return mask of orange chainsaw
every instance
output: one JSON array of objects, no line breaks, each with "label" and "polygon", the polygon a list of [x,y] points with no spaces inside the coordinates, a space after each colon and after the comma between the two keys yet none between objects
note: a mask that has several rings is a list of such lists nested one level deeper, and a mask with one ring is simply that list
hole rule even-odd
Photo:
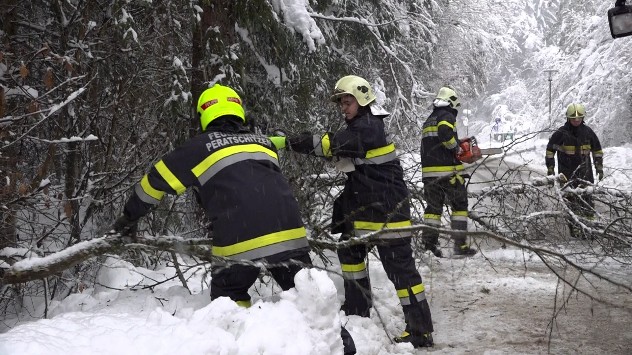
[{"label": "orange chainsaw", "polygon": [[478,160],[487,155],[502,154],[504,149],[500,148],[487,148],[481,149],[478,145],[476,138],[472,136],[464,139],[460,141],[461,152],[457,155],[457,159],[465,163],[472,163]]}]

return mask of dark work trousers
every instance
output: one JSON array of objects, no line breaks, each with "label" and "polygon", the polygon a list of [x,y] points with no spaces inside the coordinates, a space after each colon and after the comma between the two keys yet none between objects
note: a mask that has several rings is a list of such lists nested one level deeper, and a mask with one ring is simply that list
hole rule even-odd
[{"label": "dark work trousers", "polygon": [[[441,218],[443,211],[443,206],[447,205],[451,207],[451,229],[467,231],[467,219],[468,207],[467,190],[465,184],[464,177],[457,176],[450,178],[431,178],[423,179],[424,185],[424,198],[427,204],[424,213],[424,222],[437,227],[441,227]],[[428,246],[438,246],[439,231],[423,231],[423,237],[424,243]],[[455,246],[460,246],[466,244],[466,234],[459,236],[453,236]]]},{"label": "dark work trousers", "polygon": [[590,195],[579,196],[575,194],[570,194],[570,193],[564,196],[567,201],[568,208],[576,214],[581,217],[592,218],[594,215],[594,203]]},{"label": "dark work trousers", "polygon": [[[594,218],[594,203],[591,195],[578,195],[574,193],[568,193],[564,195],[568,208],[579,217],[590,219]],[[571,221],[568,224],[571,236],[575,238],[589,239],[591,236],[584,235],[584,231],[575,222]],[[570,186],[574,188],[585,188],[586,186],[576,181],[571,181]]]},{"label": "dark work trousers", "polygon": [[[410,297],[404,299],[400,298],[406,322],[406,331],[412,334],[423,334],[433,332],[433,328],[430,309],[424,293],[422,279],[416,268],[411,246],[411,237],[374,242],[384,269],[388,277],[393,283],[399,295],[402,291]],[[342,309],[349,315],[356,315],[368,317],[372,302],[370,283],[368,272],[349,278],[344,272],[345,302]],[[367,254],[373,246],[356,245],[338,249],[338,256],[341,264],[354,265],[360,265],[366,262]],[[351,237],[347,234],[343,234],[340,241],[347,240]]]},{"label": "dark work trousers", "polygon": [[[255,282],[260,272],[260,268],[253,265],[240,264],[236,263],[231,265],[213,265],[212,269],[211,292],[211,299],[215,299],[219,297],[229,297],[235,301],[250,301],[248,290]],[[268,271],[270,272],[275,280],[283,290],[287,290],[295,286],[294,281],[294,277],[303,267],[303,265],[311,265],[311,260],[307,252],[283,263],[277,263],[278,265],[268,267]],[[291,263],[291,260],[297,261],[302,264]]]},{"label": "dark work trousers", "polygon": [[[228,297],[235,301],[245,301],[250,302],[250,298],[248,290],[256,280],[260,272],[260,268],[253,265],[237,264],[212,266],[211,294],[211,299],[213,300],[219,297]],[[284,291],[289,289],[295,287],[294,277],[303,267],[312,265],[309,254],[306,252],[287,261],[276,266],[271,266],[267,268],[275,280]],[[341,333],[344,349],[344,355],[351,355],[356,354],[356,350],[354,342],[349,332],[343,327],[341,327]],[[292,263],[293,260],[299,263]]]},{"label": "dark work trousers", "polygon": [[[572,193],[568,193],[564,196],[567,201],[567,204],[570,209],[579,216],[589,218],[594,216],[594,203],[591,195],[579,195]],[[569,187],[574,188],[586,188],[586,184],[582,183],[577,180],[573,180],[568,183]]]}]

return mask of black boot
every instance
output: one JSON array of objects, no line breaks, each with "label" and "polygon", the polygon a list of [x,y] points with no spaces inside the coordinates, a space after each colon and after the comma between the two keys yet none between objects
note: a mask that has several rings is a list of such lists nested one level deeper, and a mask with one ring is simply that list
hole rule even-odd
[{"label": "black boot", "polygon": [[433,347],[434,343],[431,333],[419,334],[412,334],[405,331],[402,335],[393,339],[397,343],[403,343],[407,342],[412,344],[414,348],[429,347]]},{"label": "black boot", "polygon": [[473,248],[466,244],[461,244],[463,245],[455,245],[453,255],[462,256],[472,256],[476,254],[477,250]]},{"label": "black boot", "polygon": [[356,349],[354,341],[349,332],[343,327],[341,327],[341,335],[343,343],[343,349],[344,355],[352,355],[356,354]]},{"label": "black boot", "polygon": [[372,300],[370,288],[370,282],[368,278],[363,278],[356,280],[344,280],[345,292],[345,301],[341,308],[347,315],[357,315],[363,317],[370,317],[370,309],[372,306]]},{"label": "black boot", "polygon": [[424,243],[424,249],[427,251],[431,251],[435,256],[439,258],[443,257],[442,251],[438,248],[436,244],[430,243]]}]

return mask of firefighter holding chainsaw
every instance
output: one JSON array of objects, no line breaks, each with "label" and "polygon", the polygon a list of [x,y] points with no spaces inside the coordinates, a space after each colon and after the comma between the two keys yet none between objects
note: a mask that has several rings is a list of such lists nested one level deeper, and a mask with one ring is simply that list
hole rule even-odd
[{"label": "firefighter holding chainsaw", "polygon": [[[570,103],[566,111],[566,123],[552,134],[547,145],[545,161],[548,175],[555,175],[555,156],[557,155],[558,172],[564,175],[569,182],[569,187],[584,187],[589,183],[594,183],[593,166],[590,156],[592,154],[596,172],[599,180],[603,179],[603,153],[600,141],[594,131],[583,122],[586,114],[585,105],[577,103]],[[580,216],[591,218],[594,214],[594,206],[591,196],[568,195],[569,207]],[[577,226],[570,222],[571,237],[580,237],[581,230]]]},{"label": "firefighter holding chainsaw", "polygon": [[[281,146],[296,152],[332,159],[340,170],[346,173],[346,181],[342,194],[334,201],[331,233],[341,233],[340,241],[359,241],[352,245],[341,246],[338,250],[344,281],[345,295],[344,311],[349,315],[369,317],[372,304],[371,289],[367,265],[367,252],[376,245],[386,274],[393,283],[402,306],[407,329],[394,341],[411,343],[415,347],[433,347],[433,327],[429,305],[424,292],[425,288],[420,275],[416,268],[411,246],[412,232],[391,229],[411,226],[408,190],[403,178],[403,172],[394,144],[387,135],[383,120],[389,114],[373,105],[376,97],[370,84],[361,77],[350,75],[342,78],[336,83],[331,100],[339,105],[345,119],[346,129],[335,133],[329,132],[313,134],[308,133],[292,137],[272,137]],[[370,240],[362,240],[365,234],[381,231]]]},{"label": "firefighter holding chainsaw", "polygon": [[[295,286],[294,277],[301,268],[312,263],[309,254],[310,249],[297,202],[287,181],[280,171],[276,147],[268,137],[251,133],[245,125],[245,114],[241,98],[233,89],[217,84],[201,93],[197,105],[202,133],[192,138],[165,156],[153,166],[137,185],[124,207],[124,213],[115,223],[112,229],[124,237],[133,239],[138,220],[160,202],[166,193],[180,195],[190,188],[194,190],[199,202],[212,222],[213,232],[212,255],[223,258],[224,262],[214,262],[212,266],[211,298],[228,297],[240,305],[248,307],[251,299],[248,290],[260,275],[260,269],[252,261],[263,261],[268,263],[268,270],[283,290],[287,290]],[[355,347],[349,333],[342,327],[344,354],[355,354]]]},{"label": "firefighter holding chainsaw", "polygon": [[[451,229],[464,232],[453,236],[453,255],[472,256],[478,252],[467,243],[465,233],[468,223],[468,211],[467,188],[465,184],[464,166],[458,157],[463,152],[458,137],[456,126],[457,109],[460,105],[457,94],[453,88],[445,86],[440,89],[433,102],[433,111],[423,125],[421,147],[422,181],[424,185],[424,198],[427,204],[424,214],[424,222],[432,226],[441,227],[441,218],[445,202],[451,207]],[[423,235],[424,247],[438,257],[443,257],[442,252],[439,248],[439,231],[424,231]]]}]

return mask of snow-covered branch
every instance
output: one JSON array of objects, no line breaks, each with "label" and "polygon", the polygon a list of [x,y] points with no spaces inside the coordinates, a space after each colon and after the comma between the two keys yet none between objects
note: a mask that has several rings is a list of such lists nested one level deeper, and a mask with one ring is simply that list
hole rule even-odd
[{"label": "snow-covered branch", "polygon": [[403,17],[391,20],[387,22],[381,23],[372,23],[366,20],[367,19],[362,19],[354,17],[344,17],[328,16],[316,13],[310,13],[310,17],[325,20],[343,22],[348,22],[362,24],[360,25],[371,27],[377,27],[389,25],[401,21],[408,20],[408,17]]},{"label": "snow-covered branch", "polygon": [[196,256],[204,260],[211,261],[211,254],[209,248],[212,240],[206,239],[193,239],[187,240],[177,237],[168,236],[152,237],[139,237],[135,243],[124,244],[119,235],[107,235],[102,237],[80,242],[65,249],[40,258],[36,257],[20,260],[9,266],[3,264],[5,268],[0,268],[0,282],[7,284],[23,283],[54,275],[88,259],[108,253],[120,253],[127,249],[134,248],[145,248],[179,252]]},{"label": "snow-covered branch", "polygon": [[44,111],[46,111],[46,115],[40,120],[34,124],[19,137],[11,142],[1,147],[0,149],[5,149],[13,145],[18,142],[22,139],[27,136],[41,124],[47,120],[57,112],[64,107],[79,97],[82,93],[86,91],[89,84],[85,85],[69,95],[64,101],[58,104],[53,105]]}]

